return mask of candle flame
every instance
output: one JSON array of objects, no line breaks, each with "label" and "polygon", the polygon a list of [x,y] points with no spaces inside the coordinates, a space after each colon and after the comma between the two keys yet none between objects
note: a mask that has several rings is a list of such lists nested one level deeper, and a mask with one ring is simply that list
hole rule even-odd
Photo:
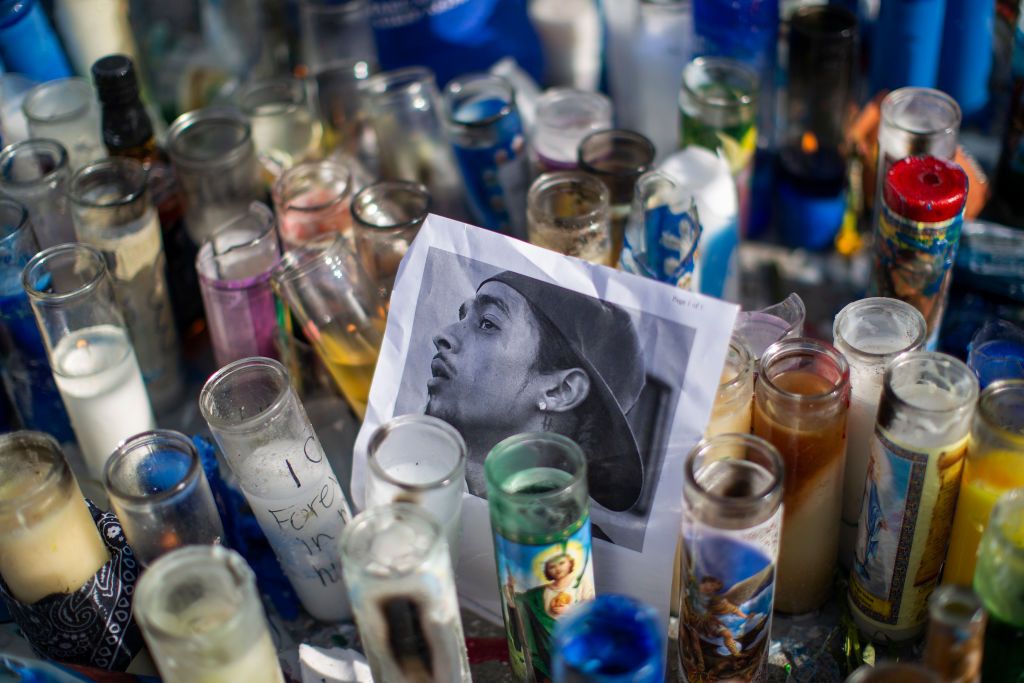
[{"label": "candle flame", "polygon": [[89,346],[89,342],[85,339],[77,339],[75,344],[76,348],[84,348],[88,346]]},{"label": "candle flame", "polygon": [[802,151],[808,154],[811,154],[817,151],[819,146],[816,136],[812,132],[808,131],[803,134],[801,140],[801,147]]}]

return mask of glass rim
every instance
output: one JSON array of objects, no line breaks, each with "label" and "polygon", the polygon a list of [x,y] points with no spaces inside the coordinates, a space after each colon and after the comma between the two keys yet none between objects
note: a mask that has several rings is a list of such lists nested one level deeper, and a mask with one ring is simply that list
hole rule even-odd
[{"label": "glass rim", "polygon": [[534,205],[539,202],[541,197],[551,193],[554,189],[572,185],[581,185],[598,195],[596,206],[584,213],[568,217],[563,217],[555,219],[560,223],[585,224],[597,222],[602,213],[610,211],[610,193],[606,185],[596,178],[582,171],[576,170],[566,170],[542,173],[531,183],[527,195],[527,211],[528,217],[536,212]]},{"label": "glass rim", "polygon": [[[193,632],[181,633],[167,630],[150,618],[146,611],[140,612],[136,607],[141,603],[146,604],[171,585],[175,576],[181,573],[181,569],[195,569],[208,571],[212,568],[229,576],[242,594],[242,604],[251,599],[259,599],[254,572],[238,551],[219,545],[187,545],[176,548],[156,558],[140,576],[132,607],[135,618],[146,626],[143,630],[158,633],[161,637],[177,642],[188,642],[200,637]],[[213,633],[228,632],[238,627],[248,616],[245,609],[235,609],[229,618],[219,623]],[[203,637],[211,633],[204,632]]]},{"label": "glass rim", "polygon": [[1024,450],[1024,424],[1020,431],[1015,431],[997,422],[993,413],[994,407],[991,403],[999,399],[1001,394],[1009,393],[1020,394],[1024,399],[1024,378],[994,380],[981,390],[978,398],[976,414],[978,420],[982,421],[987,429],[998,434],[1005,441],[1018,442]]},{"label": "glass rim", "polygon": [[[962,123],[962,110],[954,98],[938,89],[915,86],[907,86],[890,91],[882,100],[880,106],[880,115],[882,123],[895,130],[904,131],[919,136],[934,136],[955,133]],[[897,107],[916,98],[928,99],[952,116],[953,120],[943,127],[926,130],[913,130],[895,120]]]},{"label": "glass rim", "polygon": [[[684,480],[685,488],[701,497],[718,505],[741,508],[777,497],[780,503],[782,498],[785,464],[777,448],[766,440],[751,433],[722,433],[703,439],[687,454],[684,465]],[[742,497],[726,496],[710,491],[698,481],[695,469],[698,458],[705,455],[710,451],[720,448],[730,449],[741,444],[745,450],[754,450],[765,456],[771,463],[771,469],[762,466],[771,478],[770,482],[762,489]],[[748,461],[747,458],[728,457],[714,460],[709,462],[731,461],[735,462]]]},{"label": "glass rim", "polygon": [[[180,432],[166,429],[156,429],[142,432],[129,437],[121,441],[107,460],[103,469],[103,484],[108,493],[117,500],[136,505],[162,502],[176,496],[187,488],[193,482],[198,480],[202,471],[198,451],[190,439]],[[114,485],[112,474],[115,467],[115,461],[121,462],[137,449],[158,444],[171,447],[177,447],[179,451],[189,456],[189,465],[187,470],[173,486],[159,492],[148,494],[132,494]],[[151,455],[158,455],[159,452],[152,452]]]},{"label": "glass rim", "polygon": [[[587,482],[587,467],[586,458],[580,446],[570,438],[560,434],[551,432],[525,432],[504,439],[490,449],[484,461],[484,472],[486,480],[494,492],[506,497],[515,497],[536,502],[557,498],[575,490]],[[535,493],[527,493],[510,491],[500,482],[495,479],[494,463],[523,446],[531,443],[543,443],[557,446],[575,466],[573,472],[568,472],[571,476],[570,480],[558,488],[553,490]]]},{"label": "glass rim", "polygon": [[[833,323],[833,338],[835,342],[841,344],[848,349],[843,351],[844,355],[853,356],[862,360],[879,361],[896,356],[906,351],[921,348],[926,340],[928,332],[925,318],[915,307],[901,300],[887,297],[867,297],[850,303],[843,307],[835,317]],[[917,334],[911,342],[900,350],[889,352],[873,352],[863,350],[853,345],[842,333],[841,328],[849,317],[872,305],[890,309],[895,316],[907,316],[907,323],[912,319],[917,326]]]},{"label": "glass rim", "polygon": [[[354,195],[351,204],[351,211],[354,221],[360,226],[372,230],[386,231],[410,228],[424,221],[429,213],[432,198],[426,186],[419,182],[404,180],[380,180],[361,189]],[[385,225],[374,224],[364,219],[361,213],[361,207],[374,201],[382,201],[374,195],[385,193],[390,190],[403,192],[422,200],[423,210],[414,217],[402,222]],[[366,199],[374,196],[374,200]]]},{"label": "glass rim", "polygon": [[[432,416],[417,414],[408,414],[393,418],[382,424],[371,434],[367,447],[367,460],[370,470],[385,482],[405,491],[416,492],[425,492],[445,488],[459,479],[464,478],[464,470],[467,459],[467,448],[462,437],[456,429],[447,423]],[[421,483],[412,483],[395,479],[379,462],[378,451],[391,433],[404,428],[411,425],[430,430],[435,434],[441,434],[455,446],[458,454],[455,464],[449,472],[439,479]]]},{"label": "glass rim", "polygon": [[[292,387],[287,369],[278,361],[260,355],[236,360],[224,366],[211,375],[202,387],[198,401],[201,414],[210,427],[224,432],[241,433],[248,431],[253,424],[261,423],[281,411],[292,395]],[[212,413],[211,408],[215,393],[221,390],[226,384],[230,386],[231,381],[239,374],[255,369],[262,371],[264,376],[278,382],[277,393],[265,408],[255,414],[240,420],[225,420]]]},{"label": "glass rim", "polygon": [[[818,402],[835,400],[841,397],[848,389],[850,371],[848,362],[843,355],[830,344],[810,337],[801,336],[782,339],[772,344],[765,350],[760,359],[757,387],[764,386],[774,394],[786,399],[804,402]],[[786,359],[795,355],[814,355],[826,358],[834,364],[839,373],[839,378],[828,391],[812,394],[803,394],[785,390],[777,386],[766,370],[773,362]]]},{"label": "glass rim", "polygon": [[[238,215],[223,223],[206,237],[197,252],[195,262],[196,271],[202,283],[218,290],[239,290],[238,283],[243,281],[247,282],[257,278],[267,280],[274,267],[266,269],[265,278],[254,276],[238,278],[228,278],[216,276],[208,276],[204,271],[206,262],[211,262],[216,270],[217,260],[233,251],[241,249],[250,249],[268,241],[273,241],[280,261],[280,249],[277,243],[277,232],[275,215],[266,205],[258,201],[253,201],[246,212]],[[218,235],[236,229],[235,225],[253,217],[255,215],[260,222],[259,229],[251,240],[233,245],[223,252],[214,252],[214,241]]]},{"label": "glass rim", "polygon": [[[281,174],[274,183],[272,193],[275,203],[280,204],[284,212],[316,213],[335,206],[345,201],[351,196],[354,174],[350,168],[342,164],[328,160],[302,162],[294,165]],[[297,206],[293,204],[295,198],[288,195],[289,183],[296,182],[310,178],[320,179],[320,170],[327,170],[338,179],[344,178],[344,189],[340,192],[332,192],[329,199],[309,205]]]},{"label": "glass rim", "polygon": [[[683,90],[703,106],[719,110],[733,110],[749,107],[754,108],[758,101],[758,91],[760,80],[756,71],[739,61],[725,57],[714,57],[700,56],[693,59],[683,68],[681,84]],[[711,69],[717,69],[730,74],[738,75],[746,81],[747,89],[735,100],[727,101],[719,97],[708,97],[701,94],[691,82],[691,76],[699,72],[709,73]]]},{"label": "glass rim", "polygon": [[50,466],[44,474],[28,489],[19,491],[18,495],[9,499],[0,499],[0,514],[9,514],[40,498],[48,489],[59,483],[70,470],[62,450],[56,439],[49,434],[33,430],[18,430],[0,434],[0,454],[12,449],[20,450],[26,447],[44,450],[54,457]]},{"label": "glass rim", "polygon": [[[5,146],[0,152],[0,185],[7,185],[19,187],[29,187],[44,184],[50,179],[62,171],[68,169],[69,157],[67,150],[59,141],[51,138],[31,138]],[[42,149],[52,152],[56,158],[55,167],[31,180],[20,180],[9,177],[6,172],[7,167],[14,162],[16,156],[26,151],[36,152]]]},{"label": "glass rim", "polygon": [[291,282],[313,271],[322,265],[326,258],[344,256],[338,253],[344,250],[346,237],[338,233],[324,233],[304,242],[300,246],[287,250],[283,255],[272,271],[272,280],[282,284]]},{"label": "glass rim", "polygon": [[[447,543],[445,533],[440,523],[421,506],[405,502],[396,502],[365,509],[353,518],[343,529],[339,541],[339,548],[344,567],[348,570],[386,580],[400,579],[417,573],[435,555],[449,556],[447,552],[440,553],[441,542]],[[416,562],[403,570],[388,565],[386,572],[375,571],[367,567],[367,563],[354,561],[349,547],[353,540],[369,526],[383,520],[400,520],[404,517],[410,517],[425,524],[433,535],[428,546]]]},{"label": "glass rim", "polygon": [[[515,89],[512,83],[503,76],[486,72],[477,72],[458,77],[449,82],[442,93],[448,110],[447,115],[448,122],[455,127],[473,129],[487,127],[510,115],[516,109],[515,96]],[[455,105],[460,98],[475,94],[476,89],[493,84],[502,90],[503,104],[499,111],[481,119],[472,121],[466,121],[455,119]]]},{"label": "glass rim", "polygon": [[[28,121],[46,124],[50,124],[63,122],[78,118],[86,111],[95,100],[93,86],[86,78],[78,76],[70,76],[40,83],[29,90],[25,95],[22,105],[22,111]],[[63,87],[65,93],[70,93],[76,96],[84,96],[81,101],[72,109],[53,115],[45,117],[31,114],[31,108],[37,99]]]},{"label": "glass rim", "polygon": [[407,66],[396,69],[375,73],[360,81],[360,91],[373,96],[382,97],[395,97],[404,95],[409,92],[432,88],[436,90],[436,76],[433,70],[425,66]]},{"label": "glass rim", "polygon": [[[735,331],[730,339],[729,347],[729,351],[735,351],[739,357],[743,369],[732,378],[725,382],[721,382],[718,386],[718,391],[729,390],[743,382],[747,381],[749,377],[754,371],[754,360],[753,355],[743,338]],[[726,362],[728,365],[729,354],[727,351]]]},{"label": "glass rim", "polygon": [[11,221],[9,225],[4,221],[0,221],[4,225],[0,225],[0,245],[5,245],[9,242],[14,242],[27,231],[34,233],[27,208],[15,199],[4,195],[0,195],[0,211],[3,211],[4,207],[9,207],[15,212],[19,213],[20,217],[15,221]]},{"label": "glass rim", "polygon": [[[98,209],[112,209],[129,205],[144,197],[148,189],[148,174],[140,161],[129,157],[107,157],[87,164],[74,173],[68,186],[67,195],[71,202],[81,206]],[[111,200],[90,201],[84,197],[79,186],[84,183],[94,174],[99,174],[112,170],[119,179],[124,177],[131,190]]]},{"label": "glass rim", "polygon": [[[881,402],[888,402],[901,408],[923,414],[935,415],[960,413],[966,410],[974,411],[980,392],[977,377],[971,369],[962,361],[950,355],[935,351],[915,350],[917,351],[906,351],[888,363],[883,376],[883,390]],[[961,378],[967,378],[969,388],[961,403],[953,407],[933,408],[916,404],[905,399],[892,388],[893,375],[908,365],[920,362],[938,363],[943,365]]]},{"label": "glass rim", "polygon": [[566,86],[557,86],[546,90],[537,98],[535,120],[537,125],[552,125],[541,121],[545,114],[552,108],[569,101],[584,103],[584,108],[598,110],[601,115],[606,115],[611,119],[612,111],[612,104],[610,99],[605,95],[596,91],[584,90]]},{"label": "glass rim", "polygon": [[[928,599],[929,615],[930,619],[944,625],[960,629],[985,623],[985,611],[982,601],[970,587],[953,584],[944,584],[937,587]],[[944,608],[951,605],[961,605],[970,610],[970,614],[953,612]]]},{"label": "glass rim", "polygon": [[[641,133],[633,130],[622,128],[609,128],[590,132],[581,140],[577,148],[577,160],[580,168],[593,175],[618,179],[638,177],[651,170],[655,160],[656,150],[651,140]],[[609,138],[609,148],[614,149],[614,142],[621,140],[627,141],[632,148],[646,154],[649,158],[647,162],[639,165],[635,169],[609,170],[596,166],[594,161],[587,160],[586,151],[589,142],[605,137]]]},{"label": "glass rim", "polygon": [[[307,103],[309,98],[304,80],[290,76],[280,75],[263,78],[251,79],[240,87],[235,96],[239,109],[250,118],[269,116],[276,116],[280,112],[264,113],[256,109],[269,103],[284,105],[289,109],[302,106]],[[248,101],[256,95],[266,91],[287,94],[287,98],[273,98],[269,102],[261,100],[258,104]]]},{"label": "glass rim", "polygon": [[[59,305],[80,297],[86,296],[97,290],[107,276],[107,267],[104,257],[95,247],[79,242],[68,242],[49,247],[40,251],[31,258],[24,268],[21,275],[22,286],[34,304],[43,305]],[[32,284],[34,271],[42,267],[48,267],[50,262],[72,252],[86,256],[90,261],[97,265],[96,273],[74,290],[61,293],[42,292]]]},{"label": "glass rim", "polygon": [[[251,149],[253,144],[251,124],[243,112],[232,106],[214,105],[187,112],[180,115],[173,121],[167,130],[165,148],[175,166],[181,166],[208,171],[209,167],[219,167],[228,165]],[[192,133],[192,129],[198,126],[212,124],[234,128],[242,133],[237,143],[231,149],[225,150],[218,160],[212,163],[208,156],[199,157],[182,149],[182,140]]]}]

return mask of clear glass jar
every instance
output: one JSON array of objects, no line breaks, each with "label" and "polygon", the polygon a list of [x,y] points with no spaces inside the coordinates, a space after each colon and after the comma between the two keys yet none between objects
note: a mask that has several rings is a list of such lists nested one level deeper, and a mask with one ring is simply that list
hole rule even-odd
[{"label": "clear glass jar", "polygon": [[980,598],[989,617],[986,629],[982,675],[982,681],[1007,681],[1019,676],[1024,667],[1024,649],[1018,647],[1024,635],[1024,522],[1024,490],[1016,489],[1001,496],[994,508],[981,542],[973,585],[974,590]]},{"label": "clear glass jar", "polygon": [[22,106],[31,138],[44,138],[57,140],[67,149],[69,168],[74,171],[93,161],[106,156],[106,150],[102,140],[99,106],[91,83],[84,78],[74,77],[48,81],[35,87],[26,95]]},{"label": "clear glass jar", "polygon": [[242,87],[236,97],[238,105],[249,119],[257,155],[268,177],[277,178],[295,164],[321,157],[323,129],[309,99],[305,82],[296,78],[275,78],[254,81]]},{"label": "clear glass jar", "polygon": [[534,126],[530,139],[530,153],[535,175],[550,172],[577,169],[579,145],[589,133],[612,127],[612,103],[607,97],[599,93],[568,88],[551,88],[537,99]]},{"label": "clear glass jar", "polygon": [[985,629],[987,617],[980,599],[969,587],[947,585],[937,588],[930,598],[928,612],[929,619],[924,652],[922,658],[925,665],[948,683],[981,683],[981,671]]},{"label": "clear glass jar", "polygon": [[71,175],[66,148],[55,140],[39,139],[30,139],[4,147],[0,154],[0,191],[24,205],[28,210],[40,249],[77,240],[69,209],[67,192]]},{"label": "clear glass jar", "polygon": [[752,405],[754,390],[754,361],[742,338],[734,333],[730,342],[725,364],[713,405],[710,419],[704,433],[704,438],[710,438],[720,434],[745,434],[750,432],[752,420]]},{"label": "clear glass jar", "polygon": [[371,6],[367,0],[353,0],[349,2],[338,3],[331,0],[300,0],[298,4],[300,44],[302,57],[310,73],[317,75],[338,64],[356,59],[376,64],[377,50],[371,23]]},{"label": "clear glass jar", "polygon": [[527,199],[528,235],[530,243],[570,256],[574,256],[595,264],[612,265],[611,218],[608,190],[601,182],[584,173],[575,170],[540,175],[531,186]]},{"label": "clear glass jar", "polygon": [[389,301],[400,263],[427,216],[431,205],[431,197],[426,187],[421,184],[407,181],[379,181],[361,190],[352,200],[353,231],[356,249],[366,271],[374,280],[381,291],[385,301]]},{"label": "clear glass jar", "polygon": [[354,180],[351,170],[345,166],[331,161],[301,163],[291,167],[280,176],[273,186],[273,200],[279,223],[279,231],[282,242],[286,250],[303,244],[318,236],[331,233],[347,235],[352,227],[351,204]]}]

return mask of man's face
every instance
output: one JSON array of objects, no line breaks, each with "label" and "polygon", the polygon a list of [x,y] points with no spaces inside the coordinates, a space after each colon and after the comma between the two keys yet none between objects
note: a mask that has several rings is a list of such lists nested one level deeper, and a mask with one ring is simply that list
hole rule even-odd
[{"label": "man's face", "polygon": [[564,555],[548,561],[545,566],[545,573],[554,580],[562,579],[571,574],[572,570],[572,559]]},{"label": "man's face", "polygon": [[499,282],[488,282],[460,307],[458,321],[446,327],[432,340],[437,351],[431,363],[431,377],[427,383],[428,395],[427,414],[447,421],[459,430],[492,429],[497,432],[519,426],[536,407],[537,398],[525,390],[534,374],[530,369],[535,360],[540,340],[536,322],[524,297],[511,287]]}]

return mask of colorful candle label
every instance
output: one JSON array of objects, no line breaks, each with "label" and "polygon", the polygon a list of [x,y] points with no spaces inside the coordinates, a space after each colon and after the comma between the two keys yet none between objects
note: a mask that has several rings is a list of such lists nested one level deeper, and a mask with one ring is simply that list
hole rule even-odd
[{"label": "colorful candle label", "polygon": [[862,614],[882,624],[907,628],[923,623],[927,617],[927,601],[939,577],[953,520],[966,447],[966,439],[944,448],[928,450],[914,450],[896,444],[879,429],[871,446],[857,535],[857,541],[850,584],[851,602]]},{"label": "colorful candle label", "polygon": [[780,541],[782,506],[769,520],[747,530],[730,531],[713,528],[685,516],[681,549],[681,587],[678,643],[681,667],[689,681],[763,681],[765,677],[775,586],[776,563]]},{"label": "colorful candle label", "polygon": [[595,595],[593,575],[590,519],[588,515],[577,530],[563,541],[545,545],[520,544],[496,534],[495,539],[498,573],[512,669],[518,680],[551,680],[552,635],[557,621],[579,603],[593,599]]}]

